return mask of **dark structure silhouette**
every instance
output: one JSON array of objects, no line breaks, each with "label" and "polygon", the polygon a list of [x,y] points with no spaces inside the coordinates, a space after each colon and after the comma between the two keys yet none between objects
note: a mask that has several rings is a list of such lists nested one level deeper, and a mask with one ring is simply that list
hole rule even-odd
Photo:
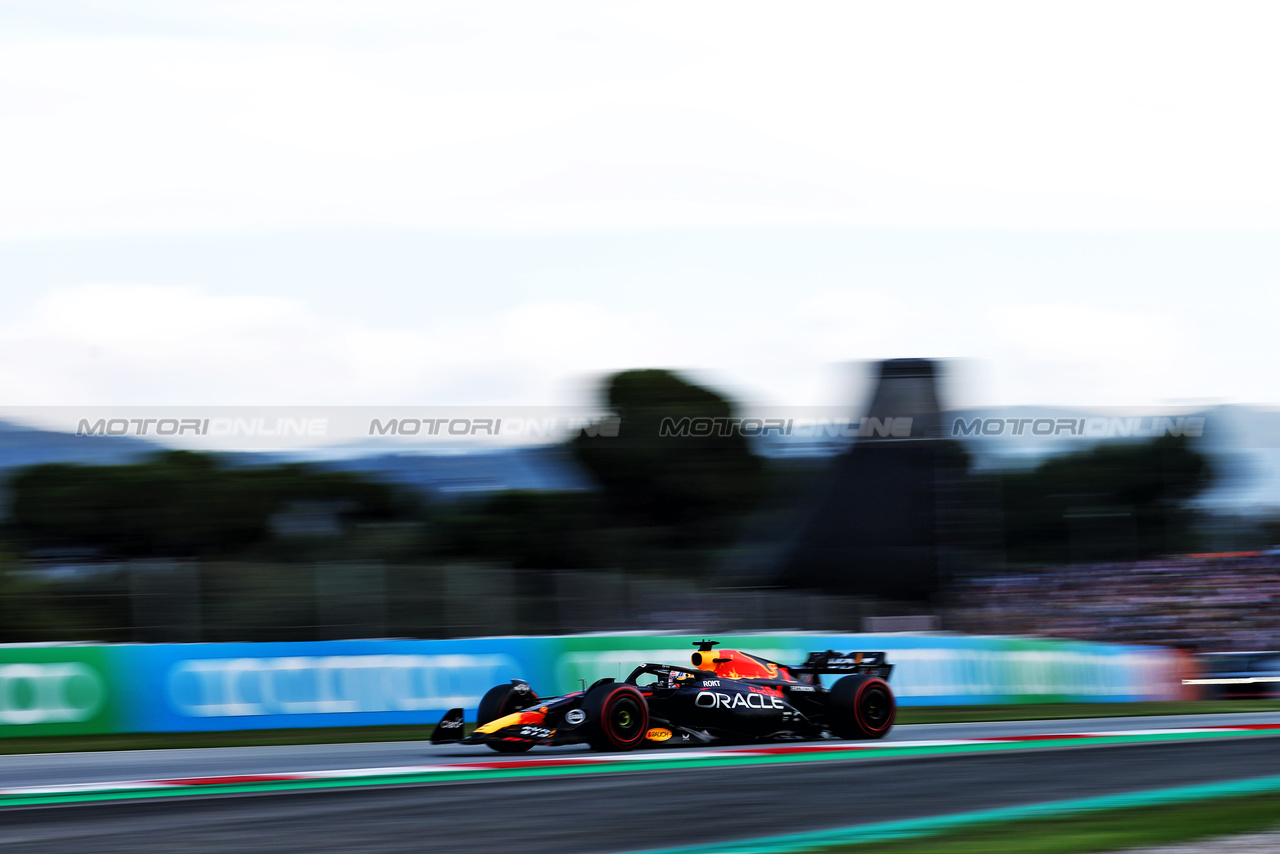
[{"label": "dark structure silhouette", "polygon": [[860,433],[851,448],[834,459],[813,498],[788,549],[782,555],[775,582],[782,587],[820,589],[827,592],[899,600],[926,600],[936,591],[946,571],[967,463],[963,449],[942,436],[936,364],[929,360],[901,359],[880,362],[878,383]]}]

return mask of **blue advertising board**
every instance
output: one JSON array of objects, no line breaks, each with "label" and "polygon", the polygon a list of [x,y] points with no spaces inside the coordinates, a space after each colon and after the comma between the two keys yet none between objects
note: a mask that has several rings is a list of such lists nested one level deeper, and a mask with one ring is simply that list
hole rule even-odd
[{"label": "blue advertising board", "polygon": [[508,638],[428,641],[343,641],[302,643],[248,643],[140,646],[130,648],[138,678],[133,684],[130,727],[138,731],[188,731],[435,723],[446,710],[461,705],[472,720],[480,698],[492,686],[516,677],[533,678],[541,674],[539,639]]}]

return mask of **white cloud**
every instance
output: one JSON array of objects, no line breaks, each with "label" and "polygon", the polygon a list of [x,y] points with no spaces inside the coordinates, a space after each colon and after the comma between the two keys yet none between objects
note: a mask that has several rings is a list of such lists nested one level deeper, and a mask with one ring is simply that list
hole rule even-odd
[{"label": "white cloud", "polygon": [[705,358],[704,343],[684,334],[674,341],[657,316],[629,316],[581,302],[523,303],[485,314],[432,316],[399,326],[373,326],[318,314],[302,301],[269,297],[216,295],[194,287],[99,284],[53,290],[28,315],[0,328],[0,396],[9,405],[111,404],[146,405],[472,404],[537,405],[574,402],[554,399],[566,378],[666,362],[661,355],[681,352]]},{"label": "white cloud", "polygon": [[997,380],[1007,401],[1021,403],[1134,406],[1188,395],[1183,373],[1200,355],[1188,346],[1189,334],[1179,318],[1156,311],[1131,311],[1082,305],[1049,303],[1012,305],[993,308],[987,312],[987,354],[997,366]]},{"label": "white cloud", "polygon": [[985,309],[965,291],[938,293],[880,288],[779,289],[751,297],[752,282],[717,282],[718,299],[686,287],[688,298],[630,305],[622,301],[531,298],[431,314],[418,311],[360,320],[334,306],[324,311],[300,299],[217,294],[201,288],[146,285],[92,285],[56,289],[0,325],[0,398],[9,406],[64,405],[574,405],[592,401],[598,379],[611,371],[651,367],[676,368],[746,404],[856,407],[869,391],[852,361],[911,356],[967,358],[961,385],[944,388],[944,398],[958,405],[1152,406],[1191,399],[1273,403],[1271,312],[1242,310],[1230,300],[1210,300],[1198,314],[1177,309],[1101,308],[1077,302],[1024,303]]},{"label": "white cloud", "polygon": [[1020,227],[1280,228],[1280,118],[1266,108],[1280,64],[1270,38],[1280,14],[1271,3],[1222,7],[1136,2],[1050,6],[1015,3],[896,5],[817,3],[785,10],[762,4],[485,5],[343,4],[128,4],[105,22],[89,14],[11,28],[0,47],[0,184],[0,237],[381,225],[530,229],[757,222]]}]

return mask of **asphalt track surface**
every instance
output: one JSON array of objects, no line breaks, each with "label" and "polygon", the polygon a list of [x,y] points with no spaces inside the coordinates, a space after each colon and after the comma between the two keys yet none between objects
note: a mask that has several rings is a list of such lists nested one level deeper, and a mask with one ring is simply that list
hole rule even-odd
[{"label": "asphalt track surface", "polygon": [[[1280,774],[1280,729],[1248,737],[1081,746],[1066,739],[1048,747],[970,753],[881,756],[868,752],[809,762],[571,774],[547,777],[142,800],[0,809],[0,850],[20,852],[308,852],[624,852],[1085,797]],[[458,746],[394,743],[0,757],[0,787],[30,786],[117,780],[475,762],[494,759],[496,754]],[[915,726],[896,728],[890,739],[903,742],[1182,727],[1280,723],[1279,714]],[[526,757],[573,755],[568,749],[533,752]]]}]

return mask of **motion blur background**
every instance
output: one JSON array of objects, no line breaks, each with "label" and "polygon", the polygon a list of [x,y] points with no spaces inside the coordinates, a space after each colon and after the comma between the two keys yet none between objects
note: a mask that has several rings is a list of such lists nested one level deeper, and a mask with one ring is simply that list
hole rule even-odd
[{"label": "motion blur background", "polygon": [[[0,14],[0,287],[0,448],[5,514],[0,539],[0,641],[251,641],[624,631],[941,630],[1151,643],[1208,652],[1279,647],[1280,389],[1272,342],[1280,295],[1280,125],[1267,105],[1279,71],[1271,6],[940,4],[910,5],[621,4],[162,3],[9,3]],[[501,407],[535,407],[592,415],[550,435],[391,436],[372,430],[280,444],[263,438],[297,406],[335,424],[350,407],[402,407],[377,417],[483,420]],[[257,445],[148,434],[75,435],[112,407],[178,419],[217,406],[257,428]],[[709,433],[662,431],[683,419],[720,419]]]}]

